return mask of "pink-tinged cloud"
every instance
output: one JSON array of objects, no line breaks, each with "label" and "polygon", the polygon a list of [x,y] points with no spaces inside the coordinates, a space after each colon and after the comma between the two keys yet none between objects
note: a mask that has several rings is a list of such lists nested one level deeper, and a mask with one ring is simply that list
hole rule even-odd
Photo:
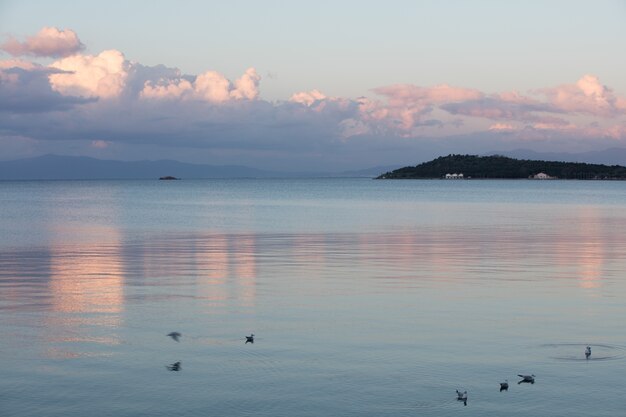
[{"label": "pink-tinged cloud", "polygon": [[155,81],[150,80],[146,81],[139,95],[143,99],[190,99],[201,100],[214,103],[221,103],[233,100],[254,100],[258,98],[260,77],[254,68],[249,68],[242,76],[233,83],[217,71],[208,71],[199,75],[192,81],[182,77],[178,73],[177,77],[162,79]]},{"label": "pink-tinged cloud", "polygon": [[616,96],[612,90],[601,83],[597,76],[593,75],[585,75],[574,84],[567,84],[552,88],[545,88],[537,91],[547,97],[549,103],[557,109],[566,112],[573,113],[586,114],[603,117],[614,117],[626,114],[626,99]]},{"label": "pink-tinged cloud", "polygon": [[381,87],[373,89],[375,93],[386,97],[390,106],[405,106],[420,103],[426,105],[464,101],[478,99],[484,96],[479,90],[455,87],[452,87],[446,84],[439,85],[432,87],[422,87],[406,84],[397,84],[392,86]]},{"label": "pink-tinged cloud", "polygon": [[44,27],[34,36],[28,37],[25,41],[21,42],[12,36],[4,43],[0,47],[3,50],[14,56],[30,55],[40,57],[51,57],[56,58],[69,56],[75,54],[84,49],[84,45],[80,41],[76,33],[69,29],[60,30],[54,27]]},{"label": "pink-tinged cloud", "polygon": [[609,127],[605,129],[605,134],[606,136],[616,140],[621,140],[626,139],[626,124],[621,124],[623,125],[616,125]]},{"label": "pink-tinged cloud", "polygon": [[193,86],[191,82],[185,79],[177,78],[179,79],[156,82],[146,81],[143,88],[140,93],[140,97],[143,99],[180,99],[193,93]]},{"label": "pink-tinged cloud", "polygon": [[76,55],[61,59],[51,64],[50,68],[64,71],[64,73],[52,74],[49,77],[52,88],[64,95],[106,98],[113,98],[119,96],[124,89],[128,73],[129,64],[121,52],[114,50],[107,50],[95,56],[87,55]]},{"label": "pink-tinged cloud", "polygon": [[8,60],[0,60],[0,70],[4,69],[19,68],[24,70],[28,70],[28,71],[37,69],[42,68],[40,65],[27,61],[19,59],[10,59]]},{"label": "pink-tinged cloud", "polygon": [[495,120],[508,120],[527,121],[533,118],[533,113],[538,112],[550,112],[555,111],[549,105],[528,97],[522,96],[517,93],[503,93],[501,94],[495,94],[477,99],[451,103],[445,103],[441,105],[442,109],[454,115],[460,115],[478,118],[483,118]]},{"label": "pink-tinged cloud", "polygon": [[453,103],[479,99],[485,95],[479,91],[472,89],[453,87],[445,84],[432,87],[422,87],[405,84],[398,84],[389,86],[376,88],[372,91],[384,97],[385,101],[374,101],[366,99],[360,100],[359,105],[363,120],[367,121],[372,127],[374,131],[382,131],[395,132],[402,136],[413,136],[415,128],[426,126],[441,126],[442,122],[426,118],[436,107],[448,103]]},{"label": "pink-tinged cloud", "polygon": [[199,75],[198,75],[194,83],[194,90],[197,96],[211,102],[223,102],[230,99],[231,82],[221,74],[215,71],[208,71]]},{"label": "pink-tinged cloud", "polygon": [[[47,67],[17,59],[0,61],[0,125],[3,133],[42,140],[84,141],[84,148],[115,152],[129,146],[150,145],[161,147],[214,150],[218,153],[282,155],[293,165],[299,155],[316,155],[323,159],[342,152],[349,161],[355,154],[395,148],[399,155],[413,154],[418,143],[430,143],[438,153],[443,142],[474,149],[482,142],[484,150],[497,149],[492,145],[532,140],[568,143],[572,140],[596,144],[600,141],[626,140],[626,103],[594,76],[585,76],[576,83],[522,94],[516,91],[489,94],[473,89],[441,85],[430,87],[400,84],[375,88],[373,97],[346,98],[330,96],[317,90],[294,93],[288,101],[271,102],[260,98],[260,77],[253,67],[238,78],[229,79],[218,71],[207,71],[197,75],[182,74],[180,70],[161,65],[147,66],[128,61],[120,51],[111,50],[95,55],[77,54],[60,59]],[[451,149],[457,153],[464,148]]]},{"label": "pink-tinged cloud", "polygon": [[586,127],[580,129],[586,137],[599,138],[605,138],[618,141],[621,140],[626,140],[626,123],[610,125],[608,126],[601,126],[597,123],[593,123]]},{"label": "pink-tinged cloud", "polygon": [[98,149],[105,149],[109,147],[110,146],[110,142],[102,140],[92,140],[91,145],[91,147]]},{"label": "pink-tinged cloud", "polygon": [[539,121],[531,124],[530,126],[534,129],[542,130],[563,131],[571,131],[577,129],[576,125],[569,123],[557,123],[543,122]]},{"label": "pink-tinged cloud", "polygon": [[254,100],[258,98],[259,94],[259,83],[261,78],[256,71],[255,68],[248,68],[244,74],[234,82],[234,88],[230,92],[231,98],[236,99]]},{"label": "pink-tinged cloud", "polygon": [[295,93],[291,96],[289,100],[290,102],[302,104],[309,107],[313,105],[314,103],[319,102],[327,98],[327,96],[318,90],[316,89],[307,92],[301,92]]},{"label": "pink-tinged cloud", "polygon": [[514,126],[510,123],[497,123],[490,125],[488,129],[490,131],[500,131],[504,132],[508,131],[512,131],[516,130],[515,126]]}]

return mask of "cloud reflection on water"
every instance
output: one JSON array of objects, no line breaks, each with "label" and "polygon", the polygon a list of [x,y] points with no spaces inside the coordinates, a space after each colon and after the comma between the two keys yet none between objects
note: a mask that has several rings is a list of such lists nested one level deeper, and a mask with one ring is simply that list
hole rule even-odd
[{"label": "cloud reflection on water", "polygon": [[620,260],[626,258],[626,239],[615,226],[599,220],[601,214],[588,207],[578,213],[579,219],[562,218],[549,226],[533,228],[502,225],[498,227],[432,227],[389,233],[293,233],[289,234],[253,233],[213,233],[157,234],[144,238],[131,236],[114,227],[98,227],[88,232],[99,236],[100,244],[90,240],[79,244],[58,240],[43,248],[27,248],[0,253],[1,308],[10,311],[41,311],[44,317],[42,337],[53,345],[49,351],[56,357],[73,357],[82,353],[57,345],[87,344],[114,345],[120,342],[112,330],[123,325],[123,314],[131,304],[167,301],[169,306],[190,302],[206,312],[224,312],[227,308],[254,309],[261,294],[291,298],[362,293],[381,294],[423,288],[485,292],[487,288],[495,288],[490,296],[506,295],[505,288],[518,288],[522,285],[539,286],[561,290],[580,288],[595,296],[602,293],[606,277],[610,278],[624,266]]}]

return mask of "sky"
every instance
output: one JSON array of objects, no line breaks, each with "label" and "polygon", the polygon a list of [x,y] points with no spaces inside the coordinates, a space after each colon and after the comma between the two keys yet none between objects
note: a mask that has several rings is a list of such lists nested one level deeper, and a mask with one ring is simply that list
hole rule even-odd
[{"label": "sky", "polygon": [[408,165],[450,153],[483,153],[522,149],[572,153],[626,146],[626,1],[391,1],[214,1],[0,1],[0,161],[53,153],[121,160],[168,159],[217,165],[234,164],[285,171],[358,169],[382,165]]}]

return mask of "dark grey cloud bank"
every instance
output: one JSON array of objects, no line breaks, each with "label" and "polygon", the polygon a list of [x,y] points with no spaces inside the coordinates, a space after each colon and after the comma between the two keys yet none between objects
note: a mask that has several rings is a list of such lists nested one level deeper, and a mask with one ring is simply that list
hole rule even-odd
[{"label": "dark grey cloud bank", "polygon": [[66,111],[78,104],[83,104],[96,101],[96,98],[89,98],[69,96],[64,96],[53,90],[50,85],[48,79],[49,74],[56,73],[62,73],[62,71],[51,69],[39,68],[35,70],[27,70],[22,68],[14,67],[3,70],[3,77],[12,81],[9,82],[0,78],[0,112],[13,114],[28,113],[37,113],[57,111]]}]

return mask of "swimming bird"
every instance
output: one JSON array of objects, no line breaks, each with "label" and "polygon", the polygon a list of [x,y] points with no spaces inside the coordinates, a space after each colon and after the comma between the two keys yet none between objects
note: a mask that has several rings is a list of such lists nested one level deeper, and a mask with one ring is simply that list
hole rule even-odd
[{"label": "swimming bird", "polygon": [[180,371],[181,367],[181,362],[179,361],[176,362],[170,365],[166,365],[166,368],[170,371]]},{"label": "swimming bird", "polygon": [[587,346],[585,350],[585,353],[586,359],[590,359],[589,358],[591,355],[591,347],[589,346]]},{"label": "swimming bird", "polygon": [[251,336],[245,336],[246,341],[245,344],[250,343],[254,344],[254,334],[249,335]]},{"label": "swimming bird", "polygon": [[505,382],[501,382],[500,385],[500,392],[506,390],[508,391],[509,386],[508,381],[509,380],[505,380]]},{"label": "swimming bird", "polygon": [[467,406],[467,402],[468,396],[467,391],[461,392],[458,390],[456,390],[457,396],[457,400],[459,401],[463,401],[465,406],[466,404]]},{"label": "swimming bird", "polygon": [[529,383],[534,384],[535,380],[535,375],[533,374],[529,375],[525,375],[519,374],[517,375],[523,379],[519,381],[518,384],[525,383]]},{"label": "swimming bird", "polygon": [[170,337],[174,340],[178,342],[179,342],[179,338],[183,335],[181,333],[177,332],[172,332],[166,335]]}]

